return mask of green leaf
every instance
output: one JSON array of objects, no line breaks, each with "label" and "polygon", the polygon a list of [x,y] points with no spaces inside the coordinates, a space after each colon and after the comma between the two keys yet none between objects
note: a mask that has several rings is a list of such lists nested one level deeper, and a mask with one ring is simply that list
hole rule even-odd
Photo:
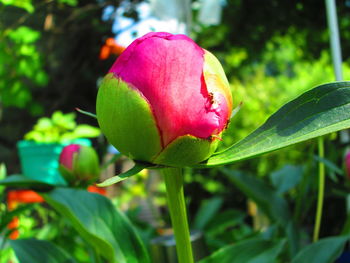
[{"label": "green leaf", "polygon": [[41,181],[37,181],[25,176],[21,175],[11,175],[4,178],[6,179],[0,180],[0,185],[8,186],[11,187],[33,189],[44,190],[48,190],[52,189],[53,186],[49,184],[45,183]]},{"label": "green leaf", "polygon": [[285,226],[287,225],[289,220],[291,217],[288,205],[286,201],[269,185],[260,179],[247,174],[244,174],[238,171],[230,170],[223,168],[219,170],[221,170],[235,185],[241,191],[255,202],[271,220],[276,221],[280,223]]},{"label": "green leaf", "polygon": [[306,92],[294,100],[286,104],[274,114],[259,128],[252,133],[247,137],[225,150],[215,154],[199,167],[212,167],[236,162],[266,153],[313,138],[344,129],[350,128],[350,82],[335,82],[328,84],[322,85]]},{"label": "green leaf", "polygon": [[245,240],[229,246],[227,246],[215,252],[210,256],[204,259],[199,261],[198,263],[271,263],[276,262],[276,258],[280,253],[283,248],[285,241],[271,241],[259,239],[252,239],[250,240]]},{"label": "green leaf", "polygon": [[208,237],[212,236],[215,237],[215,236],[223,233],[227,233],[228,230],[233,229],[237,225],[241,226],[244,224],[244,220],[246,216],[247,215],[243,212],[238,210],[232,209],[227,209],[223,211],[223,212],[215,214],[215,217],[206,224],[205,229],[205,233]]},{"label": "green leaf", "polygon": [[95,248],[97,252],[109,262],[128,263],[150,263],[147,252],[128,219],[114,207],[110,200],[101,195],[92,193],[82,190],[78,190],[66,188],[57,188],[47,194],[43,194],[46,201],[63,216],[70,220],[72,224],[82,237]]},{"label": "green leaf", "polygon": [[131,176],[132,176],[142,171],[143,169],[153,167],[149,164],[141,163],[135,163],[134,167],[129,170],[125,172],[107,179],[101,183],[97,184],[97,186],[102,187],[106,187],[124,180]]},{"label": "green leaf", "polygon": [[282,194],[286,192],[294,187],[300,182],[302,175],[303,170],[301,166],[286,165],[281,169],[279,170],[274,172],[270,174],[271,181],[274,186],[277,190],[277,194]]},{"label": "green leaf", "polygon": [[210,199],[209,199],[202,202],[200,207],[197,212],[194,219],[194,223],[193,225],[194,229],[196,229],[200,230],[204,229],[206,225],[210,222],[212,218],[216,216],[223,202],[223,199],[219,197],[215,197]]},{"label": "green leaf", "polygon": [[295,258],[293,259],[292,263],[333,263],[339,256],[343,249],[345,244],[349,238],[342,236],[334,237],[325,238],[317,242],[307,246],[299,252]]},{"label": "green leaf", "polygon": [[75,260],[71,258],[69,254],[59,247],[52,243],[48,241],[39,240],[35,239],[19,239],[17,240],[11,240],[10,243],[11,247],[14,249],[16,256],[21,263],[71,263],[75,262]]},{"label": "green leaf", "polygon": [[324,163],[325,166],[331,171],[340,175],[343,175],[344,174],[343,170],[339,168],[336,164],[329,160],[315,155],[314,158],[317,162],[321,162]]}]

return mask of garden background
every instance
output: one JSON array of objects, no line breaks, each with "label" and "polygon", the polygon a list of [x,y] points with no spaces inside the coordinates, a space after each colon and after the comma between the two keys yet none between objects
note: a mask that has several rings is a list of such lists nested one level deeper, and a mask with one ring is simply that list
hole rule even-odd
[{"label": "garden background", "polygon": [[[228,131],[223,136],[222,149],[244,137],[260,125],[273,113],[287,102],[315,86],[335,80],[331,55],[325,3],[317,0],[301,1],[256,0],[196,1],[185,0],[171,1],[164,8],[164,1],[48,0],[44,1],[26,0],[0,0],[0,161],[3,173],[8,175],[22,173],[16,145],[42,116],[50,117],[56,111],[66,113],[75,112],[77,123],[97,126],[97,121],[77,112],[76,107],[94,113],[98,83],[107,72],[123,48],[124,43],[121,37],[127,30],[132,37],[137,37],[139,25],[145,18],[144,11],[140,6],[148,6],[152,20],[170,24],[169,30],[187,33],[202,47],[212,52],[222,63],[231,86],[234,104],[239,110],[231,121]],[[256,198],[262,199],[266,189],[270,190],[288,204],[300,236],[299,246],[310,243],[314,224],[318,186],[318,164],[317,141],[311,140],[282,150],[226,167],[228,170],[218,169],[197,169],[189,168],[185,170],[185,189],[190,225],[204,232],[209,251],[214,251],[222,247],[254,236],[260,233],[276,237],[281,234],[274,228],[274,217],[265,212],[271,208],[256,208]],[[109,189],[107,193],[115,205],[126,212],[146,243],[169,227],[169,219],[166,212],[164,186],[157,175],[150,172],[135,176]],[[325,158],[320,160],[326,164],[326,193],[320,237],[336,236],[341,233],[350,210],[348,201],[350,186],[346,172],[344,159],[350,143],[348,131],[325,136]],[[77,233],[51,209],[42,204],[34,204],[20,215],[20,237],[27,238],[37,236],[64,246],[67,240],[73,244],[78,244],[72,253],[82,262],[89,262],[89,257],[79,245],[83,241],[77,239]],[[345,80],[350,78],[350,0],[337,1],[337,10],[343,60],[342,68]],[[108,143],[102,136],[92,140],[101,160],[109,159]],[[116,174],[129,165],[127,160],[119,159],[115,166],[110,167],[108,173]],[[262,184],[261,188],[248,189],[238,182],[242,175],[252,179],[252,184]],[[4,190],[0,212],[6,210],[6,190]],[[5,261],[14,255],[8,247]],[[268,197],[262,205],[269,206],[273,203]],[[154,30],[158,25],[149,23],[148,30]],[[172,26],[175,20],[177,27]]]}]

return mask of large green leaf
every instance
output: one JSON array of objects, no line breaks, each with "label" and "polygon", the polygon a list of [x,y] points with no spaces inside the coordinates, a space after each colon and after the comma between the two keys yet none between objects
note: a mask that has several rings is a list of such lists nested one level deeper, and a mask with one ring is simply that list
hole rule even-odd
[{"label": "large green leaf", "polygon": [[44,182],[34,180],[30,178],[23,175],[18,174],[14,175],[8,176],[2,180],[0,180],[0,185],[2,185],[12,187],[26,188],[33,189],[44,190],[48,190],[53,188],[53,185],[48,184]]},{"label": "large green leaf", "polygon": [[140,239],[129,221],[122,213],[118,211],[108,199],[101,195],[90,193],[86,191],[66,188],[57,188],[49,193],[43,195],[46,201],[63,216],[69,219],[81,236],[95,248],[97,252],[103,256],[108,262],[129,263],[148,263],[149,259],[148,254]]},{"label": "large green leaf", "polygon": [[349,237],[341,236],[336,237],[332,237],[323,239],[319,241],[308,246],[301,250],[293,260],[292,263],[333,263],[339,256],[346,242],[348,241]]},{"label": "large green leaf", "polygon": [[259,128],[252,133],[247,137],[225,150],[215,154],[199,167],[212,167],[236,162],[253,157],[313,138],[344,129],[350,128],[350,82],[336,82],[319,86],[303,94],[294,100],[286,104],[274,114]]},{"label": "large green leaf", "polygon": [[69,254],[59,247],[52,243],[48,241],[39,240],[35,239],[19,239],[10,241],[10,246],[14,249],[16,256],[21,263],[73,263],[76,261],[71,258]]},{"label": "large green leaf", "polygon": [[285,241],[271,241],[260,239],[252,239],[243,241],[236,244],[227,246],[215,252],[210,256],[198,262],[199,263],[263,263],[271,263],[276,262],[276,258],[280,253],[283,248]]}]

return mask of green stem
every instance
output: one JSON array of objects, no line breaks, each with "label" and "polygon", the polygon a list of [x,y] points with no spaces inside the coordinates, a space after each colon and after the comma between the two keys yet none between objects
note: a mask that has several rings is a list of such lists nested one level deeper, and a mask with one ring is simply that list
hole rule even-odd
[{"label": "green stem", "polygon": [[188,226],[186,210],[183,187],[183,176],[181,168],[165,168],[161,170],[164,176],[166,188],[167,195],[168,205],[170,212],[171,220],[174,231],[176,243],[176,247],[178,258],[179,263],[194,263],[191,244],[190,239],[190,235]]},{"label": "green stem", "polygon": [[[319,178],[318,193],[317,208],[315,222],[313,240],[314,242],[318,241],[319,237],[319,233],[321,224],[323,205],[324,198],[325,178],[325,167],[323,162],[319,160]],[[319,136],[318,141],[318,148],[319,156],[322,160],[324,157],[324,145],[323,138]]]}]

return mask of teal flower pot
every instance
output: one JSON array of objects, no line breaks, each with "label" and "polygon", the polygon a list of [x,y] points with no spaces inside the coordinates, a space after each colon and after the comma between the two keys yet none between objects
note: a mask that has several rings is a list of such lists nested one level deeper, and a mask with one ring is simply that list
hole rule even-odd
[{"label": "teal flower pot", "polygon": [[61,143],[39,143],[32,141],[25,141],[25,140],[17,142],[17,146],[19,153],[20,161],[23,175],[35,180],[43,182],[54,185],[66,185],[65,181],[60,174],[58,170],[59,164],[58,162],[59,156],[64,146],[73,143],[84,145],[91,146],[91,141],[87,139],[78,139],[73,142]]}]

